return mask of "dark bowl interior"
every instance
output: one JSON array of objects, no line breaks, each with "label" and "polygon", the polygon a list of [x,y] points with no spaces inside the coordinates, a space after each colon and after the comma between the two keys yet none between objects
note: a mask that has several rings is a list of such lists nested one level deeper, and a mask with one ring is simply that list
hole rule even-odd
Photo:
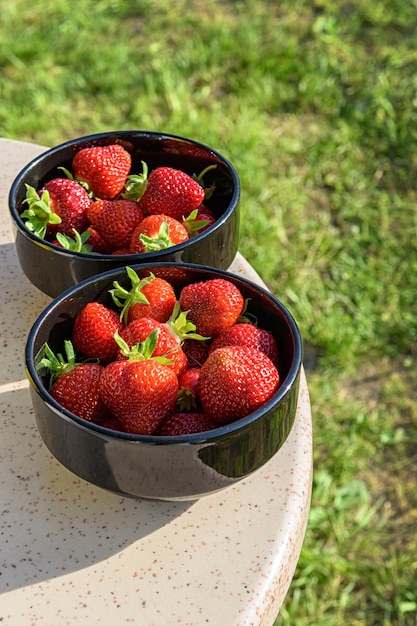
[{"label": "dark bowl interior", "polygon": [[[12,185],[9,196],[9,207],[14,229],[18,259],[24,273],[37,288],[51,297],[55,297],[70,287],[91,276],[113,269],[134,263],[168,261],[195,263],[227,269],[235,257],[238,248],[240,180],[232,164],[218,152],[198,142],[178,136],[153,132],[134,130],[103,133],[72,140],[49,150],[33,160],[18,174]],[[203,178],[206,186],[215,185],[215,192],[205,203],[212,209],[217,221],[205,231],[193,237],[188,241],[164,250],[142,254],[118,256],[72,252],[58,247],[36,236],[28,230],[20,216],[25,207],[26,183],[39,189],[47,181],[64,175],[58,168],[64,166],[71,171],[71,162],[75,153],[84,147],[109,145],[117,142],[130,151],[132,158],[132,172],[138,173],[142,171],[141,161],[146,161],[149,170],[162,165],[181,169],[191,175],[198,174],[209,165],[217,165]]]},{"label": "dark bowl interior", "polygon": [[63,341],[70,336],[75,317],[87,303],[94,300],[113,306],[109,293],[115,279],[127,287],[128,283],[124,268],[109,272],[85,281],[54,300],[40,315],[30,331],[26,347],[26,365],[37,426],[46,445],[55,457],[72,472],[92,483],[108,490],[128,496],[170,500],[189,500],[223,489],[250,474],[266,463],[283,445],[291,430],[296,412],[302,354],[301,338],[296,323],[284,305],[267,291],[247,280],[224,271],[188,264],[163,263],[132,266],[140,275],[147,275],[149,271],[168,280],[179,290],[185,284],[221,276],[235,283],[246,299],[250,298],[249,311],[257,315],[259,326],[271,330],[277,339],[280,353],[279,367],[282,383],[275,396],[257,411],[235,422],[204,433],[176,437],[156,436],[141,436],[113,431],[81,419],[58,405],[47,391],[45,378],[35,370],[35,358],[46,341],[55,352],[63,352]]}]

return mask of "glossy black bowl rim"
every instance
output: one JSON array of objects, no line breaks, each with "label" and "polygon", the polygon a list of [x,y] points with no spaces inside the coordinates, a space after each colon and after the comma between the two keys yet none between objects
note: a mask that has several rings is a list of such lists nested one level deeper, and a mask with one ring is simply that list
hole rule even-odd
[{"label": "glossy black bowl rim", "polygon": [[[243,418],[230,423],[205,432],[174,436],[152,435],[140,435],[122,432],[109,429],[79,417],[61,406],[49,393],[45,388],[35,368],[33,359],[34,345],[37,334],[45,319],[61,302],[77,294],[80,289],[98,280],[109,280],[114,276],[119,276],[123,268],[112,269],[87,279],[68,289],[50,302],[40,314],[29,331],[25,351],[26,374],[31,384],[41,397],[60,418],[73,423],[84,430],[93,431],[98,435],[140,444],[157,445],[186,444],[199,444],[213,442],[247,427],[282,402],[290,392],[298,377],[302,366],[302,340],[297,324],[292,315],[282,302],[265,288],[248,279],[214,267],[190,263],[181,263],[181,269],[214,272],[220,277],[227,278],[235,278],[256,290],[272,302],[283,314],[291,331],[294,342],[294,357],[288,372],[274,396],[261,407]],[[142,271],[148,268],[178,268],[178,264],[174,262],[164,262],[154,263],[149,263],[137,265],[136,269]]]},{"label": "glossy black bowl rim", "polygon": [[93,142],[98,139],[114,137],[118,139],[127,139],[133,135],[158,139],[172,139],[190,143],[207,151],[222,161],[229,171],[233,180],[233,194],[229,205],[225,212],[211,225],[204,231],[181,243],[159,251],[143,253],[122,255],[128,263],[140,262],[140,259],[147,258],[151,255],[153,259],[163,258],[169,251],[180,251],[188,247],[190,243],[194,244],[198,242],[209,234],[218,230],[235,210],[240,197],[240,180],[236,170],[230,161],[219,152],[205,144],[193,139],[174,134],[162,132],[141,130],[115,130],[78,137],[48,149],[27,163],[16,176],[11,186],[9,194],[9,209],[14,222],[21,232],[34,242],[52,250],[58,254],[88,260],[114,260],[116,256],[109,254],[80,252],[65,249],[39,237],[29,230],[21,218],[16,206],[15,198],[17,189],[25,175],[47,157],[63,149],[69,148],[81,142]]}]

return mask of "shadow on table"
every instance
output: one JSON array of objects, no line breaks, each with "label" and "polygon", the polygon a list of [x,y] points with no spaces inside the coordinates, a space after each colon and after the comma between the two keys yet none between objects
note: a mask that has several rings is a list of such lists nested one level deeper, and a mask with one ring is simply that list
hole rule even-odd
[{"label": "shadow on table", "polygon": [[24,363],[24,350],[28,333],[35,320],[51,299],[34,287],[23,274],[20,268],[15,249],[14,244],[2,244],[0,248],[0,265],[2,269],[0,273],[0,292],[2,296],[0,304],[0,324],[2,341],[0,370],[1,374],[0,385],[13,382],[21,379],[25,376]]},{"label": "shadow on table", "polygon": [[147,536],[162,529],[190,508],[194,502],[170,502],[129,499],[103,490],[80,479],[57,462],[44,445],[36,428],[28,388],[6,392],[0,395],[4,420],[0,425],[0,460],[1,464],[0,483],[0,526],[1,530],[0,559],[0,593],[43,581],[88,567],[108,558]]}]

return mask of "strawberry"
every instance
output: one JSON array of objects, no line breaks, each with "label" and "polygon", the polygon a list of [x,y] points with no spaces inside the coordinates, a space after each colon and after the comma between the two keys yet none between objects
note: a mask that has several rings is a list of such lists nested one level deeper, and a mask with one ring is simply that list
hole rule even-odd
[{"label": "strawberry", "polygon": [[130,249],[132,253],[142,253],[161,250],[178,244],[188,240],[189,238],[187,231],[181,222],[167,215],[159,214],[161,215],[153,215],[145,217],[133,232],[130,242]]},{"label": "strawberry", "polygon": [[119,347],[117,355],[117,360],[125,360],[129,358],[131,351],[136,352],[136,348],[142,349],[141,345],[149,336],[153,331],[158,330],[158,334],[154,352],[150,353],[152,357],[164,357],[172,361],[167,366],[178,376],[187,368],[188,364],[187,358],[181,347],[180,339],[169,331],[168,326],[157,321],[149,317],[143,317],[134,320],[123,329],[120,333],[120,337],[128,345],[129,353]]},{"label": "strawberry", "polygon": [[128,360],[125,361],[112,361],[105,366],[101,378],[99,389],[99,397],[110,414],[110,418],[118,421],[118,408],[120,400],[119,395],[124,402],[123,375]]},{"label": "strawberry", "polygon": [[72,341],[76,350],[87,357],[98,359],[102,363],[108,363],[116,358],[118,347],[114,338],[115,333],[122,330],[124,326],[117,312],[110,309],[104,305],[98,302],[89,302],[78,315],[75,320],[72,333]]},{"label": "strawberry", "polygon": [[107,417],[100,422],[100,426],[112,430],[122,432],[125,430],[121,423],[115,418],[111,417]]},{"label": "strawberry", "polygon": [[143,287],[142,293],[148,301],[148,303],[136,303],[129,309],[128,318],[128,322],[138,318],[146,316],[151,317],[160,322],[166,322],[170,317],[173,311],[176,301],[176,295],[171,285],[165,280],[155,276],[152,281]]},{"label": "strawberry", "polygon": [[111,252],[111,253],[113,256],[124,255],[128,255],[132,254],[129,248],[121,248]]},{"label": "strawberry", "polygon": [[123,248],[128,248],[132,234],[136,227],[142,220],[144,216],[140,206],[136,203],[127,199],[109,200],[98,199],[94,203],[89,212],[92,227],[97,230],[103,240],[106,242],[108,251],[112,251]]},{"label": "strawberry", "polygon": [[101,374],[105,367],[97,363],[84,363],[65,373],[54,383],[50,391],[53,398],[62,406],[76,415],[92,422],[99,423],[107,417],[107,412],[98,394],[99,383]]},{"label": "strawberry", "polygon": [[140,279],[137,273],[130,267],[126,267],[126,271],[131,281],[131,286],[130,290],[124,288],[115,280],[114,287],[110,292],[116,305],[121,308],[121,318],[125,323],[129,323],[135,319],[142,317],[150,317],[160,322],[166,322],[170,317],[176,303],[176,295],[173,288],[169,282],[150,273],[148,277]]},{"label": "strawberry", "polygon": [[188,359],[189,367],[201,367],[207,358],[209,352],[209,348],[206,342],[190,339],[186,339],[183,344],[183,349]]},{"label": "strawberry", "polygon": [[167,416],[161,423],[156,434],[163,436],[178,436],[201,432],[205,432],[216,428],[217,424],[213,420],[203,413],[198,413],[178,412]]},{"label": "strawberry", "polygon": [[277,343],[273,335],[270,331],[258,327],[249,323],[237,323],[232,326],[222,331],[213,341],[210,346],[209,351],[212,352],[218,348],[230,345],[236,345],[247,346],[258,349],[265,353],[276,366],[278,359],[278,350]]},{"label": "strawberry", "polygon": [[93,225],[98,217],[98,216],[102,209],[103,205],[101,202],[96,201],[92,200],[90,205],[87,210],[87,215],[90,225]]},{"label": "strawberry", "polygon": [[92,247],[92,252],[104,254],[108,253],[108,247],[106,243],[98,231],[91,226],[89,226],[86,232],[88,232],[89,236],[87,241],[88,245]]},{"label": "strawberry", "polygon": [[[126,432],[144,435],[152,434],[165,416],[172,411],[175,402],[178,385],[177,378],[174,372],[164,365],[151,359],[139,361],[113,362],[106,367],[100,380],[100,389],[106,386],[113,397],[114,416],[119,421]],[[118,373],[117,368],[121,365],[125,366]],[[114,368],[116,368],[116,375],[114,378]]]},{"label": "strawberry", "polygon": [[[188,366],[188,360],[182,348],[183,343],[188,340],[193,340],[204,341],[208,338],[202,336],[195,332],[195,325],[187,319],[187,312],[181,312],[179,302],[176,301],[172,314],[167,322],[163,323],[149,317],[144,317],[136,319],[129,323],[120,334],[121,337],[127,345],[128,349],[136,349],[136,346],[145,340],[152,331],[158,330],[158,336],[156,342],[156,348],[152,356],[156,357],[163,356],[173,361],[169,366],[173,369],[178,377]],[[127,356],[124,349],[119,349],[117,358],[121,359]]]},{"label": "strawberry", "polygon": [[51,381],[50,392],[52,397],[62,406],[74,414],[84,419],[99,423],[107,417],[107,411],[99,396],[98,390],[100,377],[104,369],[102,365],[95,363],[76,363],[74,349],[72,343],[66,339],[65,346],[66,359],[60,354],[55,355],[46,343],[44,347],[44,353],[38,364],[38,369],[47,368],[51,375]]},{"label": "strawberry", "polygon": [[273,396],[279,387],[280,379],[278,370],[266,354],[259,350],[243,346],[228,346],[223,348],[219,348],[211,353],[201,369],[199,380],[200,397],[205,413],[220,424],[229,423],[246,416],[257,409]]},{"label": "strawberry", "polygon": [[217,278],[186,285],[181,291],[179,299],[182,310],[188,311],[188,319],[195,324],[197,333],[213,338],[226,328],[232,326],[238,319],[244,307],[244,299],[239,289],[231,282],[222,278]]},{"label": "strawberry", "polygon": [[79,181],[86,183],[96,198],[110,200],[115,198],[123,189],[131,167],[131,154],[120,145],[116,144],[105,146],[100,146],[83,148],[76,153],[72,160],[72,168],[75,178]]},{"label": "strawberry", "polygon": [[42,238],[52,239],[58,231],[72,237],[74,229],[81,234],[88,226],[87,210],[92,201],[85,189],[77,181],[61,178],[56,178],[46,183],[38,192],[28,184],[25,202],[29,206],[21,215],[27,228]]},{"label": "strawberry", "polygon": [[200,408],[199,401],[199,389],[198,384],[200,373],[200,367],[187,368],[178,378],[179,388],[177,396],[177,405],[181,411],[190,411],[194,409]]},{"label": "strawberry", "polygon": [[164,279],[169,282],[170,282],[174,289],[179,285],[181,285],[188,280],[189,276],[188,271],[185,269],[181,268],[181,263],[178,263],[171,266],[161,266],[153,268],[154,275]]},{"label": "strawberry", "polygon": [[200,183],[183,171],[169,167],[158,167],[149,174],[147,181],[146,188],[140,201],[146,213],[150,215],[162,214],[171,216],[175,219],[180,220],[187,216],[203,202],[205,195],[204,190]]},{"label": "strawberry", "polygon": [[156,430],[162,419],[172,412],[175,404],[178,387],[178,379],[172,369],[152,357],[156,343],[157,332],[153,332],[141,346],[141,350],[129,356],[128,360],[112,362],[106,366],[100,378],[99,393],[100,397],[114,418],[118,420],[126,432],[144,435],[150,435]]}]

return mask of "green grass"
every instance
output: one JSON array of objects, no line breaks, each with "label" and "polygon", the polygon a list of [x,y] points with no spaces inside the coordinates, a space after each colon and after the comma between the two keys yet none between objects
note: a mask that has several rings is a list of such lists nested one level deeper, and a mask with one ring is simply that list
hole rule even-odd
[{"label": "green grass", "polygon": [[306,343],[306,365],[313,408],[315,477],[309,526],[294,579],[276,626],[417,625],[417,555],[416,522],[417,400],[415,388],[417,321],[417,221],[416,198],[417,150],[417,36],[415,28],[416,1],[391,0],[301,0],[191,1],[66,0],[0,0],[0,135],[50,145],[84,134],[118,128],[145,128],[187,135],[217,148],[235,164],[242,181],[242,252],[295,315]]}]

